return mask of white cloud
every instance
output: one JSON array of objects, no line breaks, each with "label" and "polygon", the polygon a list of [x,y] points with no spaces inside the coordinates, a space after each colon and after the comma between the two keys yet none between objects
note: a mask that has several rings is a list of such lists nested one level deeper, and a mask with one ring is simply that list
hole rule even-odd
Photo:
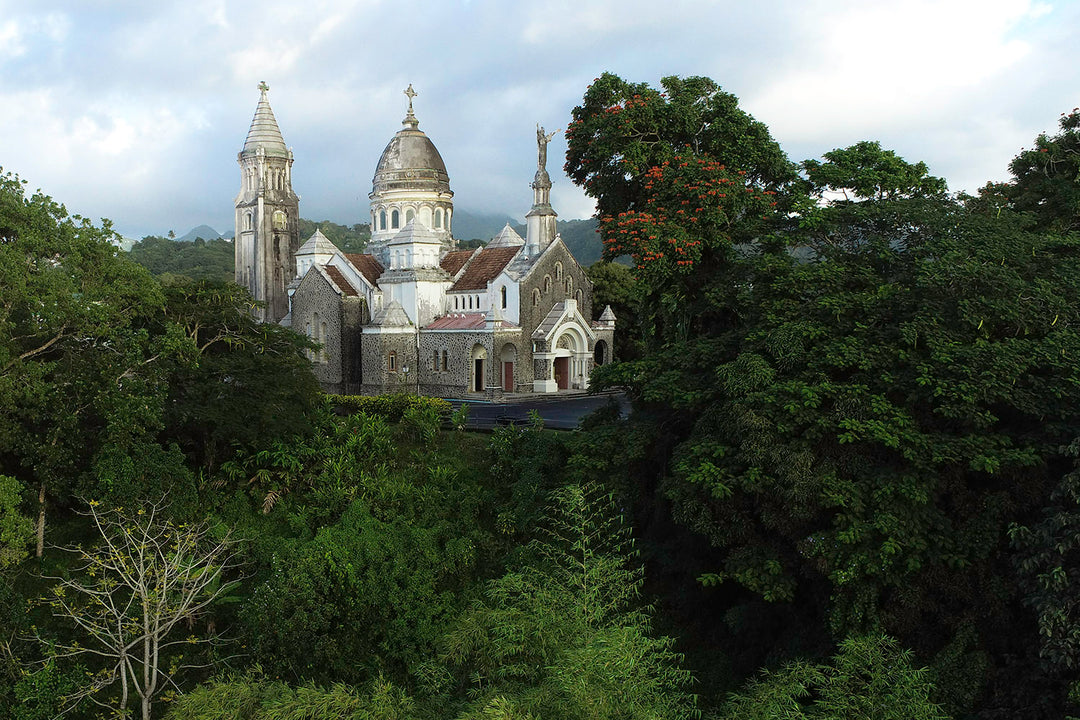
[{"label": "white cloud", "polygon": [[1030,42],[1013,36],[1013,32],[1023,21],[1035,19],[1049,11],[1046,5],[1012,0],[916,0],[904,3],[832,3],[806,10],[803,17],[817,44],[800,68],[773,79],[766,87],[745,99],[760,116],[771,118],[774,129],[791,140],[802,140],[821,133],[868,127],[878,128],[878,134],[933,116],[952,115],[957,96],[984,86],[1030,53]]}]

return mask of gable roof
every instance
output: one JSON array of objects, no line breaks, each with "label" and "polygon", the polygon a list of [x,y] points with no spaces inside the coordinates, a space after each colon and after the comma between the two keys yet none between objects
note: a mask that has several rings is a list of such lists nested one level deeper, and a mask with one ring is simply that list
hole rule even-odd
[{"label": "gable roof", "polygon": [[498,248],[484,248],[467,266],[464,273],[450,289],[450,292],[460,291],[485,290],[487,286],[520,251],[521,247],[500,247]]},{"label": "gable roof", "polygon": [[452,277],[457,274],[475,252],[474,250],[461,250],[447,253],[440,261],[440,266]]},{"label": "gable roof", "polygon": [[352,297],[358,295],[357,291],[348,281],[339,269],[332,265],[325,265],[323,268],[327,274],[343,295]]},{"label": "gable roof", "polygon": [[385,270],[372,254],[346,254],[346,257],[349,261],[364,277],[373,287],[376,286],[378,279]]}]

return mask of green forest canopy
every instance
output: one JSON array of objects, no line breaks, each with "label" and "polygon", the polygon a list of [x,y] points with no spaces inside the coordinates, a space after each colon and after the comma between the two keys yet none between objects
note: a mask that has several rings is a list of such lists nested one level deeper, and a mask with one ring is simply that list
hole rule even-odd
[{"label": "green forest canopy", "polygon": [[174,640],[123,710],[173,718],[704,718],[1056,718],[1077,713],[1080,379],[1080,241],[1074,233],[1068,163],[1080,124],[1075,112],[1012,163],[1013,181],[984,187],[977,197],[949,195],[929,170],[867,140],[797,165],[731,95],[707,78],[665,78],[660,90],[605,74],[588,88],[568,130],[567,172],[598,202],[605,255],[633,257],[634,268],[593,267],[597,291],[623,309],[623,358],[593,372],[594,387],[625,387],[635,402],[630,419],[602,410],[574,434],[511,426],[487,435],[442,429],[439,403],[412,399],[338,415],[312,379],[303,336],[251,321],[247,293],[229,282],[154,277],[111,246],[111,228],[93,226],[9,175],[0,176],[0,552],[6,567],[0,589],[0,710],[13,718],[51,718],[85,696],[70,717],[93,717],[93,700],[115,707],[124,696],[109,655],[57,653],[61,647],[100,648],[91,595],[70,585],[67,614],[53,615],[50,576],[106,589],[81,568],[80,551],[109,551],[84,513],[92,506],[142,518],[166,494],[160,522],[206,529],[200,544],[237,536],[241,572],[204,560],[221,600],[194,616],[177,609]]}]

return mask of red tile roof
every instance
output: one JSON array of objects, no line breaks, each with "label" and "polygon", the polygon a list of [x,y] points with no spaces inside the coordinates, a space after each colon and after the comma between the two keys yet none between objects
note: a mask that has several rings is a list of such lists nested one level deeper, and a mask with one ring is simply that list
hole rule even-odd
[{"label": "red tile roof", "polygon": [[437,319],[424,328],[427,330],[455,330],[478,329],[484,328],[486,320],[485,313],[468,313],[466,314],[449,314],[443,317]]},{"label": "red tile roof", "polygon": [[384,269],[378,261],[370,254],[346,254],[346,257],[371,285],[375,286]]},{"label": "red tile roof", "polygon": [[440,266],[453,277],[465,264],[475,251],[473,250],[462,250],[447,253],[440,261]]},{"label": "red tile roof", "polygon": [[494,279],[522,248],[518,247],[500,247],[498,248],[485,248],[469,263],[460,279],[451,287],[450,291],[461,291],[482,290],[487,288],[488,283]]},{"label": "red tile roof", "polygon": [[342,292],[346,296],[357,296],[358,293],[352,286],[337,267],[331,265],[327,265],[323,267],[327,274]]},{"label": "red tile roof", "polygon": [[[483,329],[486,324],[486,313],[452,313],[435,320],[423,329],[428,330],[464,330]],[[511,329],[519,327],[510,321],[503,319],[500,326],[504,329]]]}]

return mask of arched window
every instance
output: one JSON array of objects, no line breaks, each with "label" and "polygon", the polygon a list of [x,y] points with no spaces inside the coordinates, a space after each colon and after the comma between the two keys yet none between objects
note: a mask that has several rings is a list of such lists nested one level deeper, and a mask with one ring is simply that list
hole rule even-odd
[{"label": "arched window", "polygon": [[582,303],[583,295],[582,290],[578,289],[575,294],[575,296],[576,300],[579,305]]},{"label": "arched window", "polygon": [[439,371],[439,351],[434,348],[432,358],[432,371]]},{"label": "arched window", "polygon": [[538,307],[540,304],[540,300],[541,298],[539,289],[533,289],[533,307]]},{"label": "arched window", "polygon": [[473,298],[472,296],[468,296],[468,309],[473,309]]},{"label": "arched window", "polygon": [[567,296],[573,295],[573,278],[568,275],[565,282],[566,292]]},{"label": "arched window", "polygon": [[543,281],[543,291],[546,293],[551,291],[552,285],[552,280],[550,275],[545,275]]},{"label": "arched window", "polygon": [[278,210],[273,213],[273,228],[277,230],[283,230],[287,228],[287,223],[288,219],[286,213],[280,210]]},{"label": "arched window", "polygon": [[395,351],[390,351],[388,355],[387,364],[387,368],[389,372],[397,372],[397,357]]},{"label": "arched window", "polygon": [[506,310],[507,306],[507,290],[506,285],[502,286],[500,291],[501,299],[501,307]]},{"label": "arched window", "polygon": [[555,266],[555,280],[561,280],[563,275],[563,267],[561,262],[557,262]]},{"label": "arched window", "polygon": [[459,309],[459,298],[458,296],[454,296],[454,308],[455,310]]},{"label": "arched window", "polygon": [[245,214],[244,229],[247,230],[251,230],[253,226],[253,215],[250,211]]},{"label": "arched window", "polygon": [[390,218],[391,224],[391,229],[398,229],[400,224],[399,211],[396,209],[392,209]]},{"label": "arched window", "polygon": [[414,209],[410,208],[406,210],[405,216],[405,220],[406,224],[413,220],[415,216]]},{"label": "arched window", "polygon": [[387,224],[387,218],[385,209],[379,212],[379,223],[378,230],[386,230]]},{"label": "arched window", "polygon": [[443,213],[442,209],[436,209],[434,218],[434,222],[435,228],[439,229],[442,228],[443,218]]},{"label": "arched window", "polygon": [[442,351],[442,370],[446,372],[449,368],[448,363],[448,352],[445,348]]}]

